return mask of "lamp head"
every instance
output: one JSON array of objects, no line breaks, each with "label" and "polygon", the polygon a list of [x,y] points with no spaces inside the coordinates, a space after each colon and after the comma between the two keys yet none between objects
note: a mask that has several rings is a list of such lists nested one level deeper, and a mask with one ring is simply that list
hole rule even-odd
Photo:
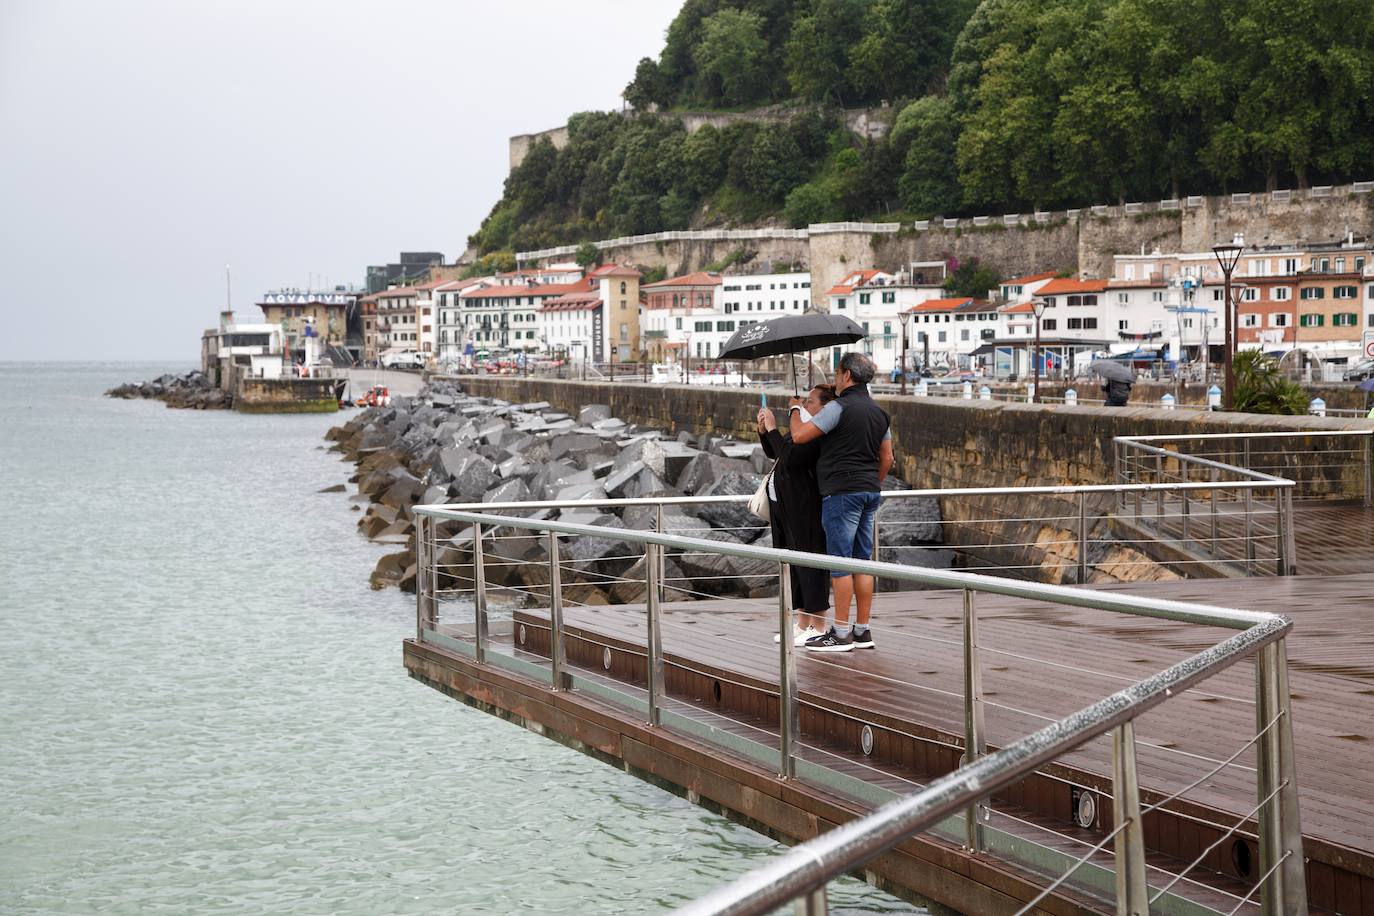
[{"label": "lamp head", "polygon": [[1034,315],[1038,320],[1043,314],[1046,307],[1046,303],[1044,299],[1038,297],[1032,298],[1032,307]]},{"label": "lamp head", "polygon": [[1232,273],[1244,248],[1244,239],[1242,234],[1236,233],[1231,243],[1213,246],[1213,252],[1224,274],[1228,275]]}]

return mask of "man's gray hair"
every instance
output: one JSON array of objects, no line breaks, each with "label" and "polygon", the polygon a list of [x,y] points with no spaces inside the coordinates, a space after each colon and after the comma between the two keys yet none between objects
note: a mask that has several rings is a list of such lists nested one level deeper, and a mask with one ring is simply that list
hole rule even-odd
[{"label": "man's gray hair", "polygon": [[841,359],[838,368],[847,371],[854,383],[866,385],[873,379],[877,372],[877,368],[875,362],[865,354],[855,351],[845,352]]}]

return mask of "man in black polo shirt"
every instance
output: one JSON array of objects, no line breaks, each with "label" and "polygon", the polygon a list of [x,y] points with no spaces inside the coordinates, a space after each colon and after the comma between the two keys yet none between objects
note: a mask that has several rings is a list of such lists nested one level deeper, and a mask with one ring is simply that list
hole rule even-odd
[{"label": "man in black polo shirt", "polygon": [[[789,415],[792,442],[801,444],[823,437],[817,471],[828,554],[835,557],[873,559],[873,524],[879,506],[881,484],[893,464],[890,419],[869,395],[867,386],[877,371],[874,362],[862,353],[852,352],[843,355],[834,379],[838,396],[809,421],[803,421],[799,411],[800,401],[794,397]],[[831,572],[836,622],[826,633],[805,642],[809,651],[846,652],[856,648],[875,648],[869,625],[874,589],[873,576]],[[857,618],[852,629],[849,617],[852,598],[857,604]]]}]

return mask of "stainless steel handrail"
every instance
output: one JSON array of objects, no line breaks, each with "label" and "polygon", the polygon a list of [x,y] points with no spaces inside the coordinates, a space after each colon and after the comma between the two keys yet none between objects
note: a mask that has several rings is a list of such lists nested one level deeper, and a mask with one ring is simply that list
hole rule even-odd
[{"label": "stainless steel handrail", "polygon": [[[756,914],[803,895],[822,901],[824,884],[834,877],[859,866],[949,814],[963,810],[1056,757],[1113,730],[1116,819],[1127,827],[1116,835],[1118,905],[1144,912],[1147,894],[1132,720],[1167,697],[1256,652],[1262,653],[1256,676],[1262,722],[1280,716],[1279,727],[1261,732],[1259,780],[1262,887],[1266,912],[1303,911],[1306,905],[1283,640],[1292,623],[1278,615],[1153,598],[1130,596],[867,560],[838,558],[777,548],[728,543],[678,535],[509,516],[423,504],[413,510],[418,518],[445,519],[472,524],[479,543],[483,526],[525,528],[546,533],[618,539],[645,546],[647,556],[666,548],[702,551],[749,559],[790,564],[884,577],[965,591],[967,624],[975,591],[1244,631],[1224,641],[936,781],[926,789],[802,845],[772,863],[686,907],[683,912]],[[659,625],[657,596],[649,596],[649,671],[662,664],[662,647],[652,637]],[[796,734],[784,723],[781,727],[781,779],[796,773],[787,751]],[[476,659],[484,661],[481,643],[486,610],[478,603]],[[796,694],[787,690],[781,714],[787,724],[794,720]],[[789,652],[780,653],[782,685],[795,676]],[[651,673],[649,722],[658,726],[654,684],[663,680]],[[790,609],[780,603],[779,626],[786,627]],[[561,627],[558,615],[550,613],[551,627]],[[418,636],[423,640],[426,627],[422,613]],[[561,634],[550,634],[556,646]]]},{"label": "stainless steel handrail", "polygon": [[972,800],[984,797],[1011,784],[1059,756],[1135,718],[1180,691],[1282,639],[1292,623],[1276,615],[1139,683],[1108,697],[931,783],[924,789],[797,846],[767,864],[675,911],[686,916],[742,916],[767,912],[867,863],[903,840],[929,828],[947,816],[962,811]]}]

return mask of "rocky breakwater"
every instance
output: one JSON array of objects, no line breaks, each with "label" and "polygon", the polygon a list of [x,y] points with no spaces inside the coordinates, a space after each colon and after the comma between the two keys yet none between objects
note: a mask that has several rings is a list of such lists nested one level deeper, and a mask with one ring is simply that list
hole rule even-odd
[{"label": "rocky breakwater", "polygon": [[[352,480],[369,506],[358,524],[365,537],[405,548],[380,559],[370,579],[374,589],[395,585],[413,592],[416,574],[413,506],[420,504],[555,502],[575,503],[564,507],[492,510],[507,516],[572,522],[607,529],[606,537],[559,538],[565,599],[582,604],[632,603],[645,600],[643,548],[615,536],[617,530],[654,530],[659,519],[657,506],[610,507],[574,504],[605,499],[747,495],[755,492],[770,464],[757,444],[683,431],[670,440],[662,431],[629,424],[612,416],[607,405],[583,405],[574,417],[543,402],[521,404],[468,396],[455,384],[439,380],[410,399],[397,399],[390,407],[367,410],[326,435],[359,470]],[[664,580],[669,600],[776,596],[776,564],[696,551],[668,551]],[[544,603],[549,579],[547,537],[529,537],[529,528],[484,527],[485,570],[492,594],[534,604]],[[883,559],[922,565],[949,565],[948,552],[920,549],[940,541],[939,509],[935,499],[915,498],[888,501],[881,513]],[[751,514],[742,502],[670,504],[662,507],[663,531],[720,542],[772,546],[768,524]],[[472,527],[461,522],[437,523],[441,589],[472,589]],[[894,479],[892,489],[906,489]]]},{"label": "rocky breakwater", "polygon": [[105,392],[106,396],[124,399],[148,398],[162,400],[170,407],[185,409],[228,409],[232,407],[232,397],[218,387],[202,372],[195,370],[180,376],[165,374],[151,381],[123,384]]}]

